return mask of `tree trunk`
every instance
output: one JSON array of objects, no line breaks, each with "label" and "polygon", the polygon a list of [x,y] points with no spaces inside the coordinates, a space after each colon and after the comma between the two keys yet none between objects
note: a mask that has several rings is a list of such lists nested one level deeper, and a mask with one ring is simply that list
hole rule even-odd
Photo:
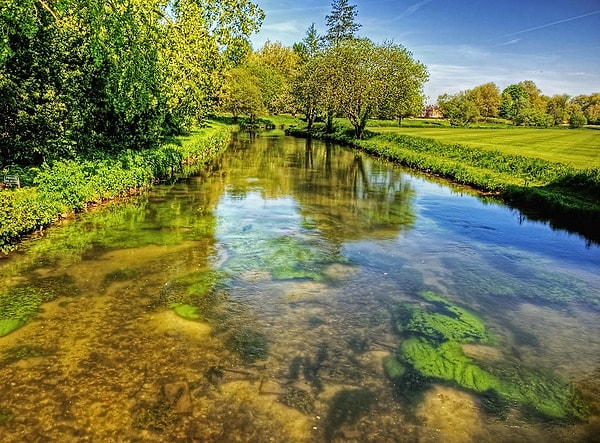
[{"label": "tree trunk", "polygon": [[326,129],[326,133],[329,134],[333,133],[333,118],[334,112],[330,110],[327,113]]}]

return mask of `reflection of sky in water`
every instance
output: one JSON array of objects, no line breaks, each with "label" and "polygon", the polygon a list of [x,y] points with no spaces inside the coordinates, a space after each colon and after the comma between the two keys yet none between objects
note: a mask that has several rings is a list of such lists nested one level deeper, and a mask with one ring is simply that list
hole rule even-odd
[{"label": "reflection of sky in water", "polygon": [[516,249],[560,262],[570,263],[600,273],[600,247],[596,245],[586,246],[586,242],[580,236],[561,230],[551,230],[547,224],[521,218],[519,212],[495,203],[482,204],[476,197],[465,194],[459,195],[446,187],[419,179],[412,179],[418,194],[415,204],[420,219],[418,224],[432,222],[441,238],[452,238],[456,241],[479,244],[483,248],[505,248]]}]

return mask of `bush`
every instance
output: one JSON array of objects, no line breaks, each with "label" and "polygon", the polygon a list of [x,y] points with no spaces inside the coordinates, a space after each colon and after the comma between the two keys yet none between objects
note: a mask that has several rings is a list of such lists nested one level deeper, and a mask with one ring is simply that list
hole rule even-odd
[{"label": "bush", "polygon": [[578,128],[584,126],[588,123],[587,119],[583,113],[584,112],[578,111],[571,115],[569,122],[571,128]]}]

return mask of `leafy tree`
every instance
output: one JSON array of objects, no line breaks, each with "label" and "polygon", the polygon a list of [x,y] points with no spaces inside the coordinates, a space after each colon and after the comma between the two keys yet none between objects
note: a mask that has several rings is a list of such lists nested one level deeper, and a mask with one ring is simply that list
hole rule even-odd
[{"label": "leafy tree", "polygon": [[[378,45],[367,39],[348,39],[335,47],[329,48],[324,60],[329,68],[330,90],[333,98],[333,108],[343,113],[354,127],[356,138],[361,139],[368,119],[386,109],[396,113],[402,112],[403,107],[413,106],[415,96],[421,95],[423,81],[428,77],[424,66],[413,61],[409,53],[402,47],[391,44]],[[395,105],[389,104],[395,100],[400,100]]]},{"label": "leafy tree", "polygon": [[477,108],[478,112],[481,117],[490,118],[498,117],[499,113],[499,108],[502,102],[502,98],[499,90],[495,83],[489,82],[476,87],[469,91],[468,92],[469,97],[474,103]]},{"label": "leafy tree", "polygon": [[584,114],[586,118],[590,124],[600,125],[600,103],[596,103],[589,106],[585,108]]},{"label": "leafy tree", "polygon": [[314,57],[319,53],[322,48],[322,39],[319,35],[313,22],[310,27],[307,29],[306,34],[302,42],[293,44],[293,49],[299,57],[301,62],[304,62]]},{"label": "leafy tree", "polygon": [[594,93],[588,96],[582,95],[573,98],[570,103],[579,105],[585,116],[590,124],[600,124],[600,93]]},{"label": "leafy tree", "polygon": [[565,123],[569,118],[568,107],[569,97],[566,93],[561,95],[555,95],[549,98],[547,102],[547,113],[552,117],[554,125],[559,125]]},{"label": "leafy tree", "polygon": [[400,125],[403,118],[420,114],[424,102],[423,85],[428,79],[428,73],[426,67],[422,64],[413,60],[410,52],[403,47],[389,42],[377,47],[378,59],[381,64],[379,76],[379,86],[381,90],[381,95],[378,105],[378,114],[386,118],[397,118]]},{"label": "leafy tree", "polygon": [[266,109],[264,105],[262,92],[259,86],[259,80],[248,67],[243,66],[239,66],[230,69],[225,76],[225,82],[221,94],[221,108],[230,111],[233,115],[234,122],[241,115],[248,115],[252,124],[257,115]]},{"label": "leafy tree", "polygon": [[[326,20],[327,32],[325,36],[325,43],[330,48],[334,48],[346,41],[354,39],[356,32],[362,25],[355,21],[357,13],[356,5],[349,5],[347,0],[333,0],[331,6],[331,14],[326,16]],[[329,133],[333,132],[333,118],[336,111],[335,107],[337,99],[334,94],[334,89],[330,88],[328,93],[325,97],[326,115],[327,119],[326,124],[326,132]],[[332,58],[336,58],[335,53]]]},{"label": "leafy tree", "polygon": [[46,161],[83,155],[100,156],[107,152],[132,148],[139,149],[155,145],[165,133],[184,129],[209,111],[222,81],[221,73],[225,66],[240,58],[249,47],[248,35],[258,29],[263,16],[259,8],[248,0],[127,0],[106,2],[99,0],[63,0],[56,2],[41,0],[3,0],[0,11],[0,108],[3,112],[0,122],[0,163],[38,164]]},{"label": "leafy tree", "polygon": [[[294,99],[292,95],[292,87],[293,81],[297,74],[299,67],[300,56],[291,48],[285,47],[279,42],[272,43],[268,40],[253,58],[255,64],[263,66],[263,75],[257,74],[265,84],[260,86],[265,92],[266,98],[265,103],[271,113],[276,114],[283,112],[295,113]],[[271,90],[267,90],[266,85],[271,85]],[[268,78],[263,78],[266,74]]]},{"label": "leafy tree", "polygon": [[570,115],[569,119],[569,123],[570,127],[574,128],[578,128],[587,125],[588,121],[582,109],[578,104],[573,103],[569,105],[569,111],[568,111]]},{"label": "leafy tree", "polygon": [[312,130],[315,120],[323,105],[323,99],[326,93],[327,78],[323,75],[326,73],[325,64],[321,50],[321,39],[318,34],[313,23],[308,29],[302,42],[294,45],[294,50],[299,58],[298,69],[297,74],[293,80],[293,84],[292,93],[298,108],[304,113],[306,120],[308,132]]},{"label": "leafy tree", "polygon": [[530,106],[527,93],[524,87],[519,84],[513,84],[504,89],[502,93],[502,102],[499,113],[500,117],[515,121],[519,119],[523,111]]},{"label": "leafy tree", "polygon": [[356,22],[355,19],[357,14],[356,5],[349,5],[347,0],[333,0],[331,7],[331,14],[326,16],[327,33],[325,39],[329,45],[335,46],[348,39],[354,38],[355,34],[362,25]]},{"label": "leafy tree", "polygon": [[476,104],[472,99],[468,91],[466,92],[463,91],[453,95],[445,94],[438,97],[438,105],[444,117],[450,120],[452,125],[463,126],[469,123],[476,122],[480,117],[479,109]]},{"label": "leafy tree", "polygon": [[519,83],[526,95],[527,99],[529,103],[534,109],[538,111],[545,112],[547,103],[545,98],[542,94],[542,92],[532,80],[526,80]]}]

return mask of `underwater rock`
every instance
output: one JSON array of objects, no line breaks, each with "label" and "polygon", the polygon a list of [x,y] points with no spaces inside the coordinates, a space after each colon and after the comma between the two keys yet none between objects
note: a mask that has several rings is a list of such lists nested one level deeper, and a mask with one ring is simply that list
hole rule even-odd
[{"label": "underwater rock", "polygon": [[172,383],[163,385],[163,392],[166,400],[176,414],[188,414],[192,413],[193,406],[188,383],[183,381],[181,382]]},{"label": "underwater rock", "polygon": [[290,387],[281,398],[281,402],[287,406],[291,407],[305,414],[311,413],[315,410],[314,400],[310,393],[305,390],[297,388]]}]

